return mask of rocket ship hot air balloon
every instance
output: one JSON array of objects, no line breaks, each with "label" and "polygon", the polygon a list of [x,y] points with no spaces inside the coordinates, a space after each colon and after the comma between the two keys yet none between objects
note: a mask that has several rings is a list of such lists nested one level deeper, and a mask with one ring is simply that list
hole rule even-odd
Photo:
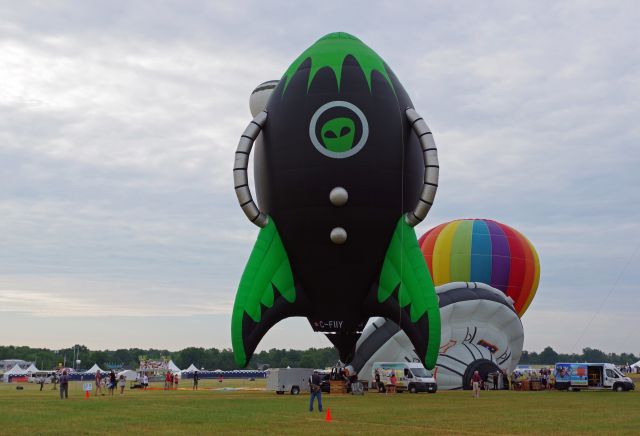
[{"label": "rocket ship hot air balloon", "polygon": [[[426,367],[433,368],[438,354],[440,331],[438,300],[413,227],[424,219],[434,199],[438,180],[437,151],[431,133],[393,72],[375,52],[356,38],[345,33],[332,33],[318,40],[293,62],[279,82],[265,82],[253,92],[251,105],[255,112],[256,102],[270,92],[263,112],[257,113],[242,135],[237,149],[234,170],[234,184],[239,203],[249,220],[261,229],[239,285],[232,316],[232,341],[236,364],[246,366],[260,340],[273,325],[290,316],[306,317],[315,331],[325,333],[338,350],[342,361],[346,363],[352,359],[356,343],[368,319],[377,316],[390,318],[404,330]],[[254,167],[257,205],[250,191],[247,170],[250,153],[255,145]]]}]

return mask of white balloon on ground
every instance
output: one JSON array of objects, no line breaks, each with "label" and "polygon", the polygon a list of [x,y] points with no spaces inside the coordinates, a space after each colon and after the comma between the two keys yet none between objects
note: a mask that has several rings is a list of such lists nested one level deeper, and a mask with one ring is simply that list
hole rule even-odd
[{"label": "white balloon on ground", "polygon": [[[441,340],[439,356],[436,365],[435,374],[438,384],[438,389],[462,389],[468,387],[470,378],[474,370],[479,370],[482,375],[500,369],[507,373],[512,372],[521,357],[524,335],[522,324],[513,307],[513,301],[502,292],[483,283],[454,282],[436,288],[440,303],[441,325]],[[359,379],[368,380],[372,378],[371,369],[374,362],[395,362],[399,361],[420,362],[408,338],[396,324],[383,318],[378,318],[366,327],[356,346],[356,352],[352,364],[359,375]]]},{"label": "white balloon on ground", "polygon": [[269,99],[273,91],[278,84],[280,80],[271,80],[262,83],[255,88],[251,94],[249,102],[249,105],[252,116],[254,117],[264,110]]}]

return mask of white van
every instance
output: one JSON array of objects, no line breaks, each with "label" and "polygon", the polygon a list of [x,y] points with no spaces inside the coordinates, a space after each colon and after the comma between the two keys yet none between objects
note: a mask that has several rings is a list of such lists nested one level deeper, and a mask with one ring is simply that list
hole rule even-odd
[{"label": "white van", "polygon": [[[422,392],[435,393],[437,390],[437,384],[435,379],[430,371],[426,370],[422,364],[417,362],[375,362],[372,367],[372,388],[376,389],[380,392],[384,392],[389,384],[391,384],[390,379],[393,372],[396,376],[396,390],[399,392],[408,391],[412,393]],[[376,374],[378,374],[380,379],[380,383],[376,385]]]},{"label": "white van", "polygon": [[608,363],[556,363],[555,368],[555,388],[561,390],[569,390],[578,391],[581,389],[591,390],[602,389],[618,391],[618,392],[636,389],[632,380],[621,373],[615,365]]}]

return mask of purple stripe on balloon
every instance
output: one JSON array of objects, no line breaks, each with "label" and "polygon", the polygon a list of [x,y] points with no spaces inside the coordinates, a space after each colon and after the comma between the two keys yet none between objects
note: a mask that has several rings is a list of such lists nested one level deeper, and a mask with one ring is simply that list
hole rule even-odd
[{"label": "purple stripe on balloon", "polygon": [[510,251],[507,237],[499,225],[493,221],[485,220],[488,227],[491,239],[492,251],[491,286],[501,290],[506,294],[509,282],[510,262]]}]

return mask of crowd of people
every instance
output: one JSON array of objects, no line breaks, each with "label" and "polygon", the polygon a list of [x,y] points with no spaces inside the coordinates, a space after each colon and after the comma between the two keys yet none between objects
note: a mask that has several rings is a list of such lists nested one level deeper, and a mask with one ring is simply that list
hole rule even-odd
[{"label": "crowd of people", "polygon": [[512,390],[547,390],[552,389],[555,385],[555,372],[550,368],[542,368],[538,370],[534,369],[522,370],[514,370],[511,375],[510,380],[510,386]]},{"label": "crowd of people", "polygon": [[178,388],[179,382],[179,376],[177,373],[175,374],[169,371],[167,371],[165,375],[165,379],[164,388],[165,390],[176,389]]},{"label": "crowd of people", "polygon": [[619,366],[619,370],[624,374],[627,374],[640,373],[640,366],[638,366],[634,367],[627,363],[627,364]]},{"label": "crowd of people", "polygon": [[126,377],[122,374],[118,377],[112,369],[104,378],[100,372],[96,372],[95,379],[95,393],[96,397],[99,394],[105,395],[105,390],[111,397],[119,387],[120,392],[120,396],[124,394],[124,390],[126,386]]},{"label": "crowd of people", "polygon": [[[113,396],[117,390],[121,396],[125,391],[127,379],[124,374],[116,375],[115,371],[112,370],[105,375],[99,371],[95,373],[95,388],[93,385],[94,396],[103,395]],[[61,399],[68,399],[68,389],[70,378],[68,371],[65,369],[59,374],[54,372],[48,379],[52,385],[52,390],[59,390]],[[164,390],[174,390],[178,388],[180,379],[179,374],[175,374],[168,371],[165,375]],[[135,387],[139,387],[144,390],[148,389],[149,385],[149,378],[146,372],[136,377]],[[42,392],[48,377],[42,376],[38,378],[37,382]],[[196,371],[193,378],[193,383],[194,389],[197,389],[199,376]]]},{"label": "crowd of people", "polygon": [[385,392],[385,394],[389,393],[394,394],[397,390],[397,378],[395,370],[390,370],[386,375],[389,382],[386,386],[381,380],[380,368],[376,368],[374,374],[374,382],[376,387],[379,392]]},{"label": "crowd of people", "polygon": [[[69,384],[73,379],[84,383],[82,387],[87,395],[98,396],[113,396],[118,392],[120,396],[125,394],[127,382],[131,382],[131,389],[138,389],[145,390],[150,389],[150,381],[164,383],[164,390],[177,390],[181,384],[183,376],[192,380],[192,389],[196,391],[203,374],[199,370],[189,371],[186,375],[181,372],[155,368],[147,370],[143,369],[136,372],[129,370],[118,373],[115,370],[78,373],[69,368],[61,368],[47,372],[40,371],[32,376],[29,381],[39,387],[40,392],[44,390],[46,384],[51,384],[51,390],[58,391],[61,399],[66,399],[69,395]],[[224,380],[224,376],[221,371],[217,378],[221,384]]]}]

